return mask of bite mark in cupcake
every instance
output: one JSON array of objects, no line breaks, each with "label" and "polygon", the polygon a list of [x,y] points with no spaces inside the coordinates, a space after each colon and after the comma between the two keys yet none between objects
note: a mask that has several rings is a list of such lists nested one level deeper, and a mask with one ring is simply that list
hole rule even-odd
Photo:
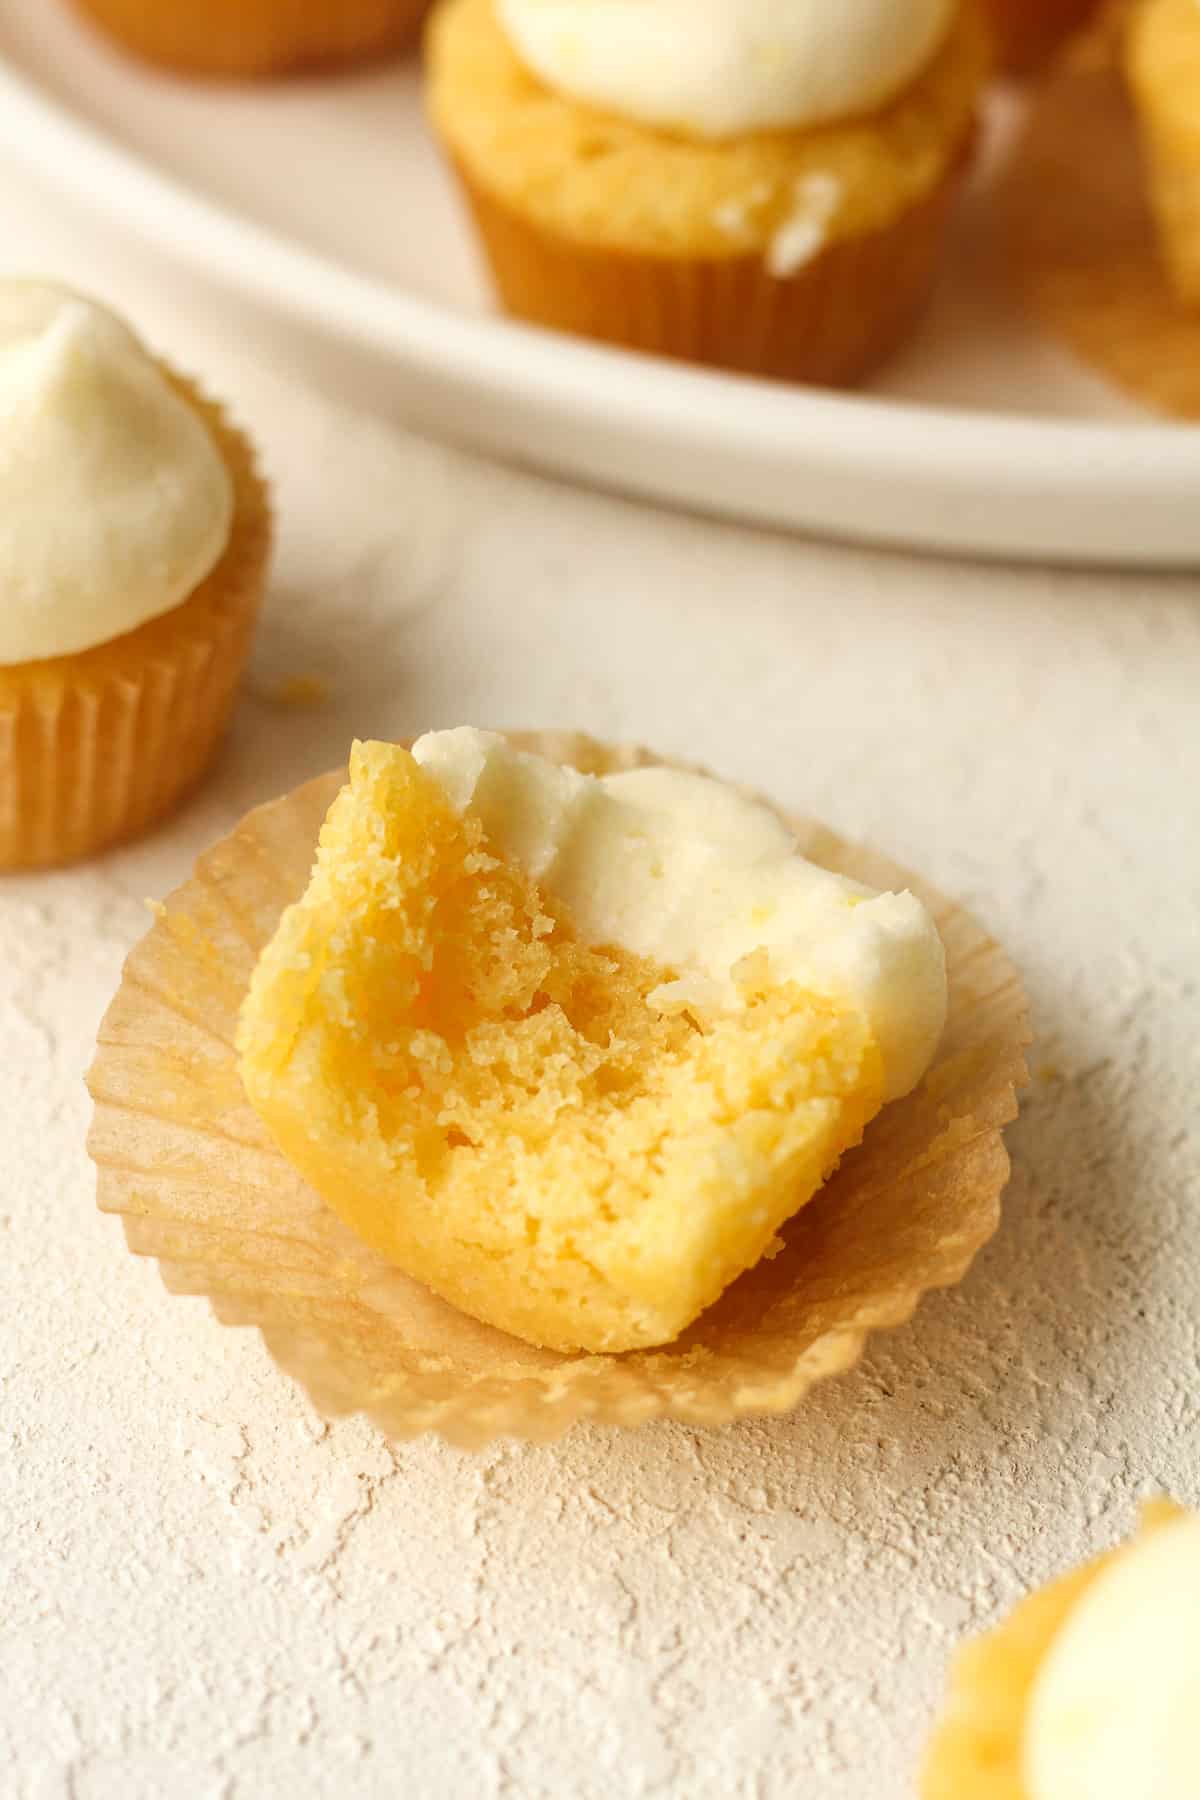
[{"label": "bite mark in cupcake", "polygon": [[881,896],[804,862],[773,812],[706,778],[653,769],[597,780],[518,752],[486,734],[458,731],[421,740],[411,754],[394,745],[358,746],[348,787],[329,812],[311,885],[262,957],[242,1013],[239,1042],[246,1091],[290,1160],[367,1242],[470,1315],[557,1350],[621,1351],[670,1342],[771,1246],[781,1225],[812,1197],[885,1100],[908,1093],[930,1063],[946,1013],[945,961],[936,929],[912,895]]}]

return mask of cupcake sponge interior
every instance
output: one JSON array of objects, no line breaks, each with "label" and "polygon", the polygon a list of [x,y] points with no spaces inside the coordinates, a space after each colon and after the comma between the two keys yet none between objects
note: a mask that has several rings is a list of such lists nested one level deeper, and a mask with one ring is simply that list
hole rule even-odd
[{"label": "cupcake sponge interior", "polygon": [[560,904],[489,844],[479,818],[455,811],[436,782],[400,746],[356,745],[349,780],[327,815],[308,891],[284,916],[255,973],[239,1022],[240,1066],[247,1093],[285,1153],[347,1224],[394,1263],[473,1316],[556,1350],[617,1351],[669,1342],[770,1246],[781,1224],[811,1197],[881,1104],[880,1056],[861,1015],[789,984],[771,985],[764,957],[747,959],[740,1009],[709,1018],[663,1013],[647,998],[679,972],[617,947],[582,944]]}]

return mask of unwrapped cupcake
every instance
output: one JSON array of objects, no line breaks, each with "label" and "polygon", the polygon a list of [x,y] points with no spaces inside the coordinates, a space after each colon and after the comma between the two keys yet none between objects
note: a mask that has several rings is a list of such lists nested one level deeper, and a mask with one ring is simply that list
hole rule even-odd
[{"label": "unwrapped cupcake", "polygon": [[791,1408],[813,1385],[855,1362],[869,1332],[907,1321],[923,1292],[959,1281],[996,1226],[1009,1166],[1001,1138],[1023,1078],[1028,1006],[1012,963],[964,910],[888,860],[711,777],[569,731],[493,735],[459,728],[404,745],[358,745],[348,779],[337,771],[258,809],[204,854],[133,952],[103,1024],[88,1081],[97,1109],[89,1138],[102,1210],[121,1215],[131,1250],[156,1257],[171,1291],[209,1296],[223,1322],[261,1327],[271,1352],[327,1413],[363,1410],[394,1437],[432,1430],[473,1448],[504,1434],[546,1442],[583,1417],[629,1427],[660,1416],[706,1425]]},{"label": "unwrapped cupcake", "polygon": [[463,1311],[542,1347],[617,1352],[669,1343],[771,1248],[782,1225],[813,1197],[883,1104],[911,1092],[928,1070],[947,1018],[945,953],[929,913],[911,893],[882,895],[804,860],[785,824],[765,805],[707,777],[658,767],[594,778],[516,749],[493,734],[467,729],[429,734],[414,746],[356,745],[347,786],[329,812],[307,894],[287,912],[257,968],[240,1020],[241,1071],[247,1094],[287,1156],[361,1238]]},{"label": "unwrapped cupcake", "polygon": [[0,681],[0,868],[46,866],[82,857],[139,832],[171,809],[202,775],[219,743],[252,640],[270,549],[269,505],[247,442],[191,384],[156,362],[127,327],[105,308],[62,288],[34,282],[0,282]]},{"label": "unwrapped cupcake", "polygon": [[932,286],[949,203],[968,158],[987,61],[987,30],[970,0],[656,0],[441,0],[428,32],[429,101],[433,125],[462,179],[505,307],[522,318],[639,349],[745,371],[822,382],[852,382],[885,357],[909,332]]}]

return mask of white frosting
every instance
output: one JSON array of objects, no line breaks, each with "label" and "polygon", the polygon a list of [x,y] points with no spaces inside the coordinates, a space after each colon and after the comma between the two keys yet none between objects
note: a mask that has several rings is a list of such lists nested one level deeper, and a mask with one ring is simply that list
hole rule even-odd
[{"label": "white frosting", "polygon": [[232,479],[211,435],[195,410],[178,397],[136,337],[110,312],[64,289],[32,282],[0,281],[0,663],[11,664],[76,652],[117,637],[181,602],[208,574],[228,544],[234,508]]},{"label": "white frosting", "polygon": [[1096,1579],[1068,1618],[1050,1650],[1031,1697],[1024,1744],[1024,1780],[1032,1800],[1195,1800],[1200,1792],[1200,1517],[1189,1517],[1135,1543]]},{"label": "white frosting", "polygon": [[871,110],[893,96],[920,72],[939,46],[953,15],[956,0],[498,0],[499,17],[518,55],[547,86],[582,101],[651,125],[713,138],[779,128],[801,128]]},{"label": "white frosting", "polygon": [[679,979],[656,990],[652,1000],[664,1011],[688,1009],[709,1015],[743,1005],[738,966],[765,952],[771,977],[859,1006],[870,1022],[883,1059],[885,1098],[894,1099],[915,1087],[932,1059],[946,1020],[946,982],[943,946],[928,912],[911,893],[882,895],[804,860],[785,824],[768,807],[713,779],[657,767],[593,778],[515,750],[494,735],[467,728],[425,735],[414,747],[414,758],[439,782],[456,811],[475,810],[494,845],[563,902],[585,942],[620,946],[679,970]]}]

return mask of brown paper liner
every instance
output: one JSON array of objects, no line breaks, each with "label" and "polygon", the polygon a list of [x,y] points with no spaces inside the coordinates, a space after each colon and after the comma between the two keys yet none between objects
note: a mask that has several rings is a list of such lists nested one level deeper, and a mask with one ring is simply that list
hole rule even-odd
[{"label": "brown paper liner", "polygon": [[482,240],[500,299],[508,312],[527,321],[653,354],[782,379],[837,385],[854,384],[887,358],[911,332],[933,288],[950,205],[970,147],[966,142],[943,179],[886,227],[833,242],[787,278],[775,277],[766,267],[761,253],[718,258],[654,256],[590,246],[551,231],[506,203],[457,161],[456,170]]},{"label": "brown paper liner", "polygon": [[[98,1205],[121,1216],[131,1250],[156,1257],[173,1292],[207,1295],[223,1323],[260,1327],[270,1352],[326,1413],[364,1412],[395,1438],[431,1430],[471,1448],[499,1435],[551,1440],[580,1418],[630,1426],[660,1416],[706,1425],[790,1409],[815,1382],[856,1362],[868,1331],[907,1321],[925,1290],[957,1282],[996,1227],[1009,1166],[1000,1128],[1014,1116],[1028,1038],[1027,1005],[1017,974],[1001,950],[965,912],[898,868],[809,821],[793,821],[808,856],[882,888],[911,886],[933,909],[946,944],[952,986],[949,1025],[935,1065],[916,1094],[885,1109],[827,1187],[785,1228],[783,1250],[739,1279],[680,1339],[665,1349],[607,1357],[541,1351],[463,1315],[385,1262],[343,1227],[279,1154],[242,1092],[233,1050],[237,1013],[255,962],[283,910],[306,886],[320,823],[343,777],[334,773],[250,814],[233,835],[208,852],[133,953],[101,1029],[89,1083],[96,1107],[88,1148],[99,1169]],[[644,751],[611,749],[574,734],[516,734],[513,741],[593,773],[653,761]]]},{"label": "brown paper liner", "polygon": [[986,0],[985,8],[994,31],[1001,67],[1013,73],[1026,73],[1043,63],[1070,34],[1083,26],[1097,7],[1098,0]]},{"label": "brown paper liner", "polygon": [[429,0],[205,0],[204,4],[167,0],[72,0],[77,9],[133,55],[183,74],[246,78],[333,67],[387,55],[413,40]]},{"label": "brown paper liner", "polygon": [[192,384],[167,371],[180,393],[205,418],[235,482],[235,511],[230,543],[215,568],[184,603],[114,640],[77,654],[0,668],[0,870],[49,867],[83,858],[139,834],[175,807],[200,779],[220,743],[252,641],[270,554],[271,520],[267,493],[248,440]]},{"label": "brown paper liner", "polygon": [[[960,1650],[952,1664],[947,1712],[929,1744],[921,1777],[920,1800],[1030,1800],[1021,1770],[1025,1723],[1032,1690],[1055,1637],[1085,1593],[1103,1571],[1123,1553],[1120,1546],[1028,1595],[998,1628]],[[1183,1516],[1183,1509],[1164,1499],[1143,1505],[1139,1536],[1149,1534]]]},{"label": "brown paper liner", "polygon": [[1187,309],[1172,293],[1160,256],[1134,114],[1117,63],[1119,9],[1095,33],[1073,46],[1039,91],[1001,192],[1006,247],[1013,277],[1025,303],[1039,322],[1094,368],[1148,406],[1186,418],[1200,417],[1200,308]]}]

